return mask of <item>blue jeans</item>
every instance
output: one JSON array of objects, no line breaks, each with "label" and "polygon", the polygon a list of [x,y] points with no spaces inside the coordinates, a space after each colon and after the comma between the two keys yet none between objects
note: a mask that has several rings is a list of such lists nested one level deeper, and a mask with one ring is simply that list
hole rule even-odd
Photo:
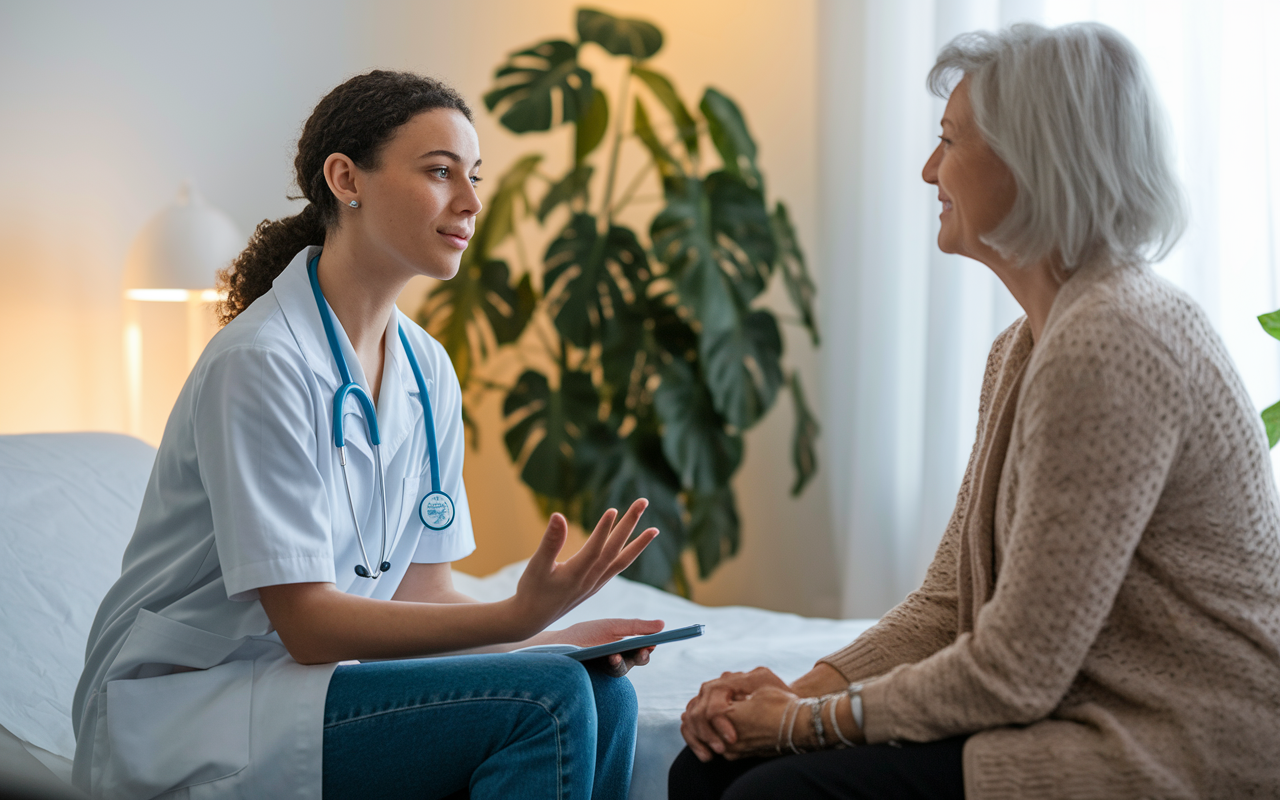
[{"label": "blue jeans", "polygon": [[496,654],[381,662],[337,667],[326,697],[323,750],[323,798],[430,799],[468,793],[474,798],[540,798],[562,800],[620,800],[628,795],[635,746],[637,705],[633,688],[626,678],[611,678],[563,656],[544,654]]}]

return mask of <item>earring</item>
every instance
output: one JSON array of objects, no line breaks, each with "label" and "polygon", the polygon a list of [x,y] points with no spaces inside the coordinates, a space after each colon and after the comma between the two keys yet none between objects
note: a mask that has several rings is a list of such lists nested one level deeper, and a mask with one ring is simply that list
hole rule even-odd
[{"label": "earring", "polygon": [[356,200],[352,200],[348,205],[352,208],[358,208],[360,203]]}]

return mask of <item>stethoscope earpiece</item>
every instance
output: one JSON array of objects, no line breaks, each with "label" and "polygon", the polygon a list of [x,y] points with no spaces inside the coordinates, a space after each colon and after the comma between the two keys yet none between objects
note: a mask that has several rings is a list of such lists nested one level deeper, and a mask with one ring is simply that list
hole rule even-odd
[{"label": "stethoscope earpiece", "polygon": [[[329,312],[317,276],[318,253],[308,261],[308,275],[329,346],[338,368],[343,384],[334,395],[334,444],[338,450],[352,518],[364,563],[355,565],[354,571],[359,577],[375,579],[392,568],[390,562],[385,560],[389,527],[385,478],[381,456],[376,411],[367,393],[353,381],[341,351]],[[356,513],[347,470],[343,429],[343,412],[346,400],[349,395],[354,395],[362,409],[374,454],[382,500],[383,522],[378,574],[373,574]],[[422,518],[425,526],[440,531],[452,523],[454,512],[453,502],[441,489],[434,421],[428,391],[415,355],[402,327],[396,327],[420,393],[433,489],[419,503],[421,517],[424,506],[430,506],[428,516]]]}]

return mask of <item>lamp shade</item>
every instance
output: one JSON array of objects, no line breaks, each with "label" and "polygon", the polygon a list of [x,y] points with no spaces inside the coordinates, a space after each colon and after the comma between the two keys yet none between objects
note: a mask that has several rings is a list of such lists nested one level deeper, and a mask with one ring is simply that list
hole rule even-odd
[{"label": "lamp shade", "polygon": [[150,291],[200,292],[214,288],[216,273],[230,264],[246,245],[246,240],[227,214],[205,202],[205,200],[185,182],[180,188],[176,202],[155,215],[146,225],[133,242],[126,261],[124,285],[127,295],[133,296]]}]

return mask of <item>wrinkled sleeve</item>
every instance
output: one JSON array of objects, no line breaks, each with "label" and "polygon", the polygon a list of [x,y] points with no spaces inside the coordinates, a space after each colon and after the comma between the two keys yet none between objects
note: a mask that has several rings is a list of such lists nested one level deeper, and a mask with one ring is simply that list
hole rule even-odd
[{"label": "wrinkled sleeve", "polygon": [[202,379],[194,414],[195,439],[200,475],[210,502],[217,551],[229,599],[245,601],[258,599],[258,587],[290,583],[335,581],[331,538],[329,496],[317,466],[317,421],[311,394],[302,373],[282,355],[264,348],[248,346],[222,352],[209,364]]},{"label": "wrinkled sleeve", "polygon": [[872,742],[894,740],[929,741],[999,726],[1030,723],[1045,718],[1064,697],[1108,616],[1176,456],[1188,416],[1188,394],[1184,372],[1154,336],[1136,324],[1119,323],[1111,330],[1068,329],[1027,376],[1009,453],[1016,471],[1012,518],[1004,557],[992,599],[980,610],[974,629],[919,663],[901,665],[863,689],[867,739]]}]

